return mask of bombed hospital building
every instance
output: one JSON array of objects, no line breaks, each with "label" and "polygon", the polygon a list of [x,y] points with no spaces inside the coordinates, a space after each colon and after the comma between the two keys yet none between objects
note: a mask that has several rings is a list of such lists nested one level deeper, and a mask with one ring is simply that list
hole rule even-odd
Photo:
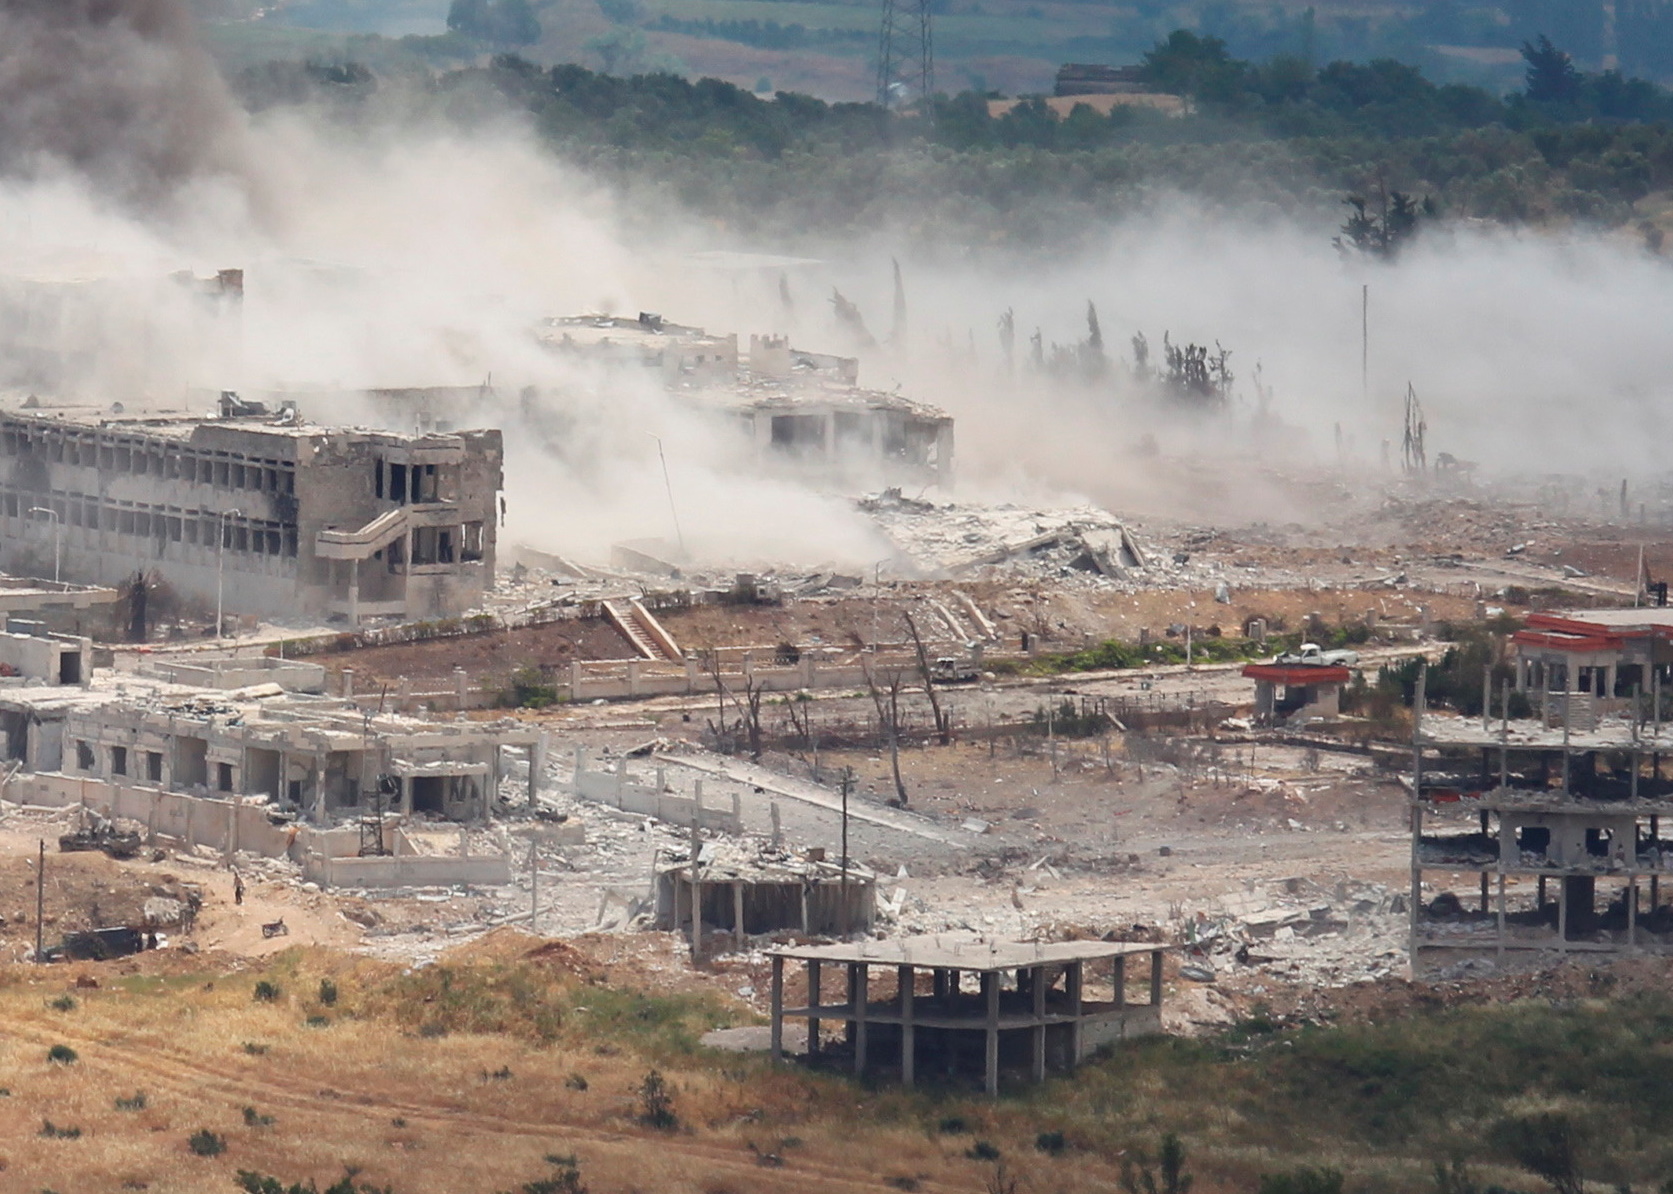
[{"label": "bombed hospital building", "polygon": [[220,596],[228,613],[419,619],[457,615],[473,607],[492,584],[503,451],[497,429],[420,434],[324,427],[304,422],[293,408],[276,409],[223,394],[216,415],[62,405],[35,398],[0,403],[0,568],[103,585],[155,569],[182,596],[210,605]]},{"label": "bombed hospital building", "polygon": [[751,335],[747,354],[740,354],[736,335],[718,336],[644,312],[637,317],[581,316],[548,320],[539,330],[541,341],[558,355],[652,378],[675,397],[736,432],[735,441],[754,466],[820,483],[869,489],[893,486],[947,485],[953,477],[954,421],[946,412],[897,394],[860,387],[857,359],[795,349],[786,337]]}]

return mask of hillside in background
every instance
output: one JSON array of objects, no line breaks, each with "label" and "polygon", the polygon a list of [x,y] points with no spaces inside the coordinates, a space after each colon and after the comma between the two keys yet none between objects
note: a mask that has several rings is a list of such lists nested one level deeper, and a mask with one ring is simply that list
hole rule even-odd
[{"label": "hillside in background", "polygon": [[[1420,67],[1432,78],[1510,91],[1520,79],[1519,46],[1543,33],[1570,52],[1581,67],[1665,81],[1673,77],[1673,0],[1502,0],[1494,5],[1445,0],[1400,5],[1341,0],[1279,5],[1253,0],[1144,0],[1115,4],[1066,0],[937,0],[935,35],[939,88],[1025,94],[1049,91],[1056,66],[1067,61],[1130,63],[1175,27],[1220,37],[1235,56],[1257,60],[1288,53],[1315,62],[1394,58]],[[748,88],[796,90],[831,100],[867,99],[873,94],[879,5],[873,0],[528,0],[540,28],[536,40],[516,47],[523,56],[542,64],[575,63],[622,73],[653,69],[720,78]],[[283,0],[265,7],[250,0],[195,0],[200,11],[215,24],[213,42],[229,59],[332,56],[369,35],[407,41],[380,52],[423,60],[470,58],[471,48],[446,37],[449,0]]]}]

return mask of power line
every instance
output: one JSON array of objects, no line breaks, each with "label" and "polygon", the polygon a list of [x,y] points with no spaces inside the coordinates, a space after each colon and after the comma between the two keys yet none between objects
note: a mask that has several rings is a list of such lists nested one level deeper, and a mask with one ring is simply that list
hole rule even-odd
[{"label": "power line", "polygon": [[931,7],[932,0],[882,0],[877,81],[877,102],[882,107],[891,108],[912,100],[928,97],[934,90],[934,73]]}]

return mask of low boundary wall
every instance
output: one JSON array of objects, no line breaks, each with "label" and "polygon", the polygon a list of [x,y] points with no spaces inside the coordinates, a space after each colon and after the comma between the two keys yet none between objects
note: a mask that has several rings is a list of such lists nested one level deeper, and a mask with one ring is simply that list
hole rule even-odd
[{"label": "low boundary wall", "polygon": [[697,827],[736,835],[743,833],[740,800],[735,792],[728,807],[704,805],[702,780],[694,780],[693,795],[688,797],[667,791],[665,770],[657,767],[654,786],[631,781],[626,774],[627,759],[621,759],[613,770],[588,771],[585,748],[577,748],[572,790],[577,797],[686,828]]}]

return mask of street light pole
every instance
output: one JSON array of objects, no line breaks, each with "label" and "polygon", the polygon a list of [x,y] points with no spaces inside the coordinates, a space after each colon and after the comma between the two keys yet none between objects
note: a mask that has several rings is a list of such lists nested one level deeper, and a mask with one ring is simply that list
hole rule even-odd
[{"label": "street light pole", "polygon": [[29,509],[29,514],[44,514],[52,518],[54,550],[54,566],[53,579],[55,584],[60,583],[61,536],[60,531],[61,522],[58,512],[54,509],[36,506]]},{"label": "street light pole", "polygon": [[223,637],[224,550],[226,537],[225,520],[230,515],[243,516],[240,509],[235,508],[219,513],[219,532],[217,546],[217,568],[216,635],[217,641]]}]

